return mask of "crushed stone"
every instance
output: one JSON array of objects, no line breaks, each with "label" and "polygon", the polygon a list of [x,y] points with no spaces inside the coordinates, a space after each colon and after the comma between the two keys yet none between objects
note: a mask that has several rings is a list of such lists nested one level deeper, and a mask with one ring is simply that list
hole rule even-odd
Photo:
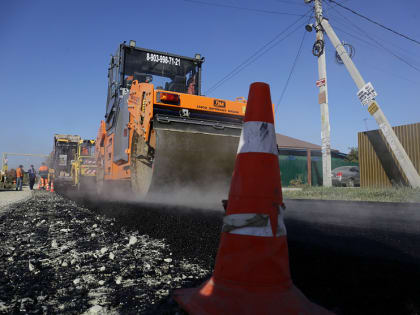
[{"label": "crushed stone", "polygon": [[[156,239],[134,230],[130,230],[114,225],[115,219],[97,214],[59,195],[36,190],[33,198],[22,203],[10,205],[9,211],[0,220],[0,312],[7,313],[114,314],[144,314],[151,313],[184,314],[170,296],[174,289],[191,286],[210,276],[211,270],[189,260],[173,257],[170,246],[161,239]],[[164,303],[164,310],[157,311],[157,305]]]}]

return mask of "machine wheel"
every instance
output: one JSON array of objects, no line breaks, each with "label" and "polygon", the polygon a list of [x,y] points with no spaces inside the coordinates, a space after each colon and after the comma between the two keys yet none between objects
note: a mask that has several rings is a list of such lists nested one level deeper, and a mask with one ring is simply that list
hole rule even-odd
[{"label": "machine wheel", "polygon": [[354,180],[352,179],[350,179],[347,184],[347,187],[354,187],[355,185],[354,184]]},{"label": "machine wheel", "polygon": [[131,187],[134,193],[141,196],[145,196],[149,189],[152,177],[153,170],[152,165],[153,161],[150,157],[149,151],[149,147],[142,137],[137,134],[136,133],[133,137],[131,148],[132,148],[131,155],[130,167],[131,175]]}]

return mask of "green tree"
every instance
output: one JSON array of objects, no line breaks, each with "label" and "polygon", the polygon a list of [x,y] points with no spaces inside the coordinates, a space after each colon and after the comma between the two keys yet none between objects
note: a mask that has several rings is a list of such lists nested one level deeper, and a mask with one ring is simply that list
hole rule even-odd
[{"label": "green tree", "polygon": [[358,147],[349,147],[349,154],[348,152],[347,157],[346,159],[351,162],[358,162]]}]

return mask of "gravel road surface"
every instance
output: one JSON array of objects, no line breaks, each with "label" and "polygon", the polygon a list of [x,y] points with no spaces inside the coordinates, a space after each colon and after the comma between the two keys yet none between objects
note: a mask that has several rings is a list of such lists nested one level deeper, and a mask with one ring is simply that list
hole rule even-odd
[{"label": "gravel road surface", "polygon": [[[209,270],[202,267],[191,259],[174,259],[171,249],[163,240],[150,237],[133,230],[128,230],[115,224],[115,220],[94,213],[53,193],[35,191],[34,198],[23,203],[11,205],[6,215],[0,217],[0,313],[75,314],[124,314],[157,313],[155,305],[164,298],[168,297],[170,290],[179,287],[195,285],[198,279],[203,279],[209,275]],[[173,314],[179,308],[171,302],[166,302],[163,312],[174,309]]]},{"label": "gravel road surface", "polygon": [[23,190],[22,191],[10,190],[0,190],[0,216],[2,216],[5,212],[7,210],[8,206],[12,204],[20,201],[24,201],[32,197],[32,192],[29,188],[28,186],[23,186]]}]

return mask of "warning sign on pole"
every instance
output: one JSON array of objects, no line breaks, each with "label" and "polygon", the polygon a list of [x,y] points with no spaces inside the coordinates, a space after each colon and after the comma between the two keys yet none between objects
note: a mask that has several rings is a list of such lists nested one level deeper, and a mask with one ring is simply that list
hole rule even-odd
[{"label": "warning sign on pole", "polygon": [[316,86],[319,87],[324,86],[326,82],[326,79],[324,78],[316,81]]},{"label": "warning sign on pole", "polygon": [[358,91],[357,95],[362,104],[366,106],[370,104],[377,95],[377,94],[371,83],[372,82],[368,82]]}]

